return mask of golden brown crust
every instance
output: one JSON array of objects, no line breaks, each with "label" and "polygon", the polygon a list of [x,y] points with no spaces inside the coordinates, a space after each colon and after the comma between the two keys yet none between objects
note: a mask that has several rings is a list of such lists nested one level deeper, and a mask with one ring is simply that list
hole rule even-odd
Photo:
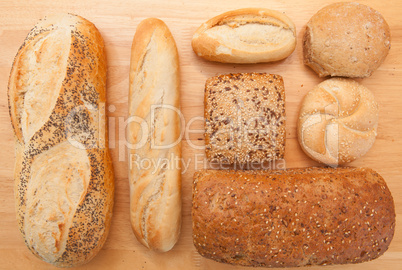
[{"label": "golden brown crust", "polygon": [[382,255],[387,249],[393,237],[395,228],[395,210],[392,196],[383,178],[373,170],[366,168],[304,168],[298,169],[263,171],[247,171],[207,170],[196,172],[194,176],[192,216],[193,220],[193,238],[196,249],[203,256],[220,262],[250,266],[279,267],[355,263],[372,260]]},{"label": "golden brown crust", "polygon": [[[20,230],[29,249],[41,259],[57,266],[65,267],[81,265],[91,260],[103,246],[109,231],[113,207],[114,185],[113,169],[108,149],[106,117],[104,113],[106,98],[106,62],[102,37],[94,25],[81,17],[68,14],[58,14],[44,18],[31,30],[16,56],[9,80],[9,100],[10,114],[16,136],[16,163],[15,170],[17,217]],[[35,126],[28,120],[31,113],[44,121]],[[36,100],[41,100],[44,105],[38,109],[35,105]],[[46,174],[42,173],[47,168],[54,168]],[[36,81],[40,88],[36,88],[32,80]],[[53,187],[50,193],[45,187]],[[58,194],[54,188],[63,192]],[[40,198],[35,194],[41,194]],[[53,81],[57,83],[47,83]]]},{"label": "golden brown crust", "polygon": [[217,161],[232,164],[237,163],[241,164],[262,163],[283,158],[285,150],[285,91],[282,77],[278,75],[259,73],[239,73],[233,74],[220,75],[208,79],[205,86],[205,108],[204,112],[205,124],[205,135],[206,155],[209,161]]},{"label": "golden brown crust", "polygon": [[228,63],[253,63],[277,61],[285,58],[291,54],[294,50],[296,45],[296,31],[294,23],[284,14],[273,10],[257,8],[245,8],[226,12],[215,17],[202,24],[195,33],[192,40],[192,46],[195,53],[199,56],[207,60]]},{"label": "golden brown crust", "polygon": [[[137,238],[142,244],[150,249],[163,252],[172,249],[179,237],[181,222],[181,174],[180,165],[176,161],[181,159],[180,124],[180,118],[178,112],[180,105],[180,85],[178,52],[172,35],[164,22],[154,18],[149,18],[139,24],[133,40],[131,55],[129,100],[129,116],[141,120],[148,130],[136,123],[129,124],[127,131],[129,144],[129,151],[130,217],[133,231]],[[155,166],[141,167],[142,161],[149,162]]]},{"label": "golden brown crust", "polygon": [[346,3],[342,2],[332,4],[325,7],[316,13],[307,24],[303,40],[304,63],[315,71],[320,77],[331,76],[358,77],[368,77],[379,67],[386,57],[389,51],[391,44],[390,28],[380,13],[369,7],[358,3]]}]

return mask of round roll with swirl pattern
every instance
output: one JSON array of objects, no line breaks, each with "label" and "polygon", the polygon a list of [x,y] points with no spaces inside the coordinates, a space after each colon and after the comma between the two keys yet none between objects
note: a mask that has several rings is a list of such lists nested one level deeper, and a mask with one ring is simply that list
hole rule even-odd
[{"label": "round roll with swirl pattern", "polygon": [[379,107],[373,95],[367,88],[352,79],[333,78],[322,82],[312,89],[305,97],[300,110],[297,130],[299,142],[305,153],[313,159],[317,161],[331,166],[335,166],[352,161],[366,154],[373,144],[377,135],[378,117]]}]

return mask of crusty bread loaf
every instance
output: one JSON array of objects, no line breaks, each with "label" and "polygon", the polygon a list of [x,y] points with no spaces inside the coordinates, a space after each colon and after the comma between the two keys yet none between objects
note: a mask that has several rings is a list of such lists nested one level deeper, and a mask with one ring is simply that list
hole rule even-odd
[{"label": "crusty bread loaf", "polygon": [[108,148],[107,126],[105,122],[106,82],[106,62],[102,37],[94,25],[81,17],[68,14],[58,14],[43,19],[32,29],[16,55],[9,80],[9,105],[11,119],[15,134],[16,154],[15,177],[15,189],[17,216],[19,228],[29,249],[40,258],[57,266],[66,267],[84,264],[93,258],[101,248],[107,238],[112,215],[114,188],[113,170]]},{"label": "crusty bread loaf", "polygon": [[366,154],[373,144],[377,135],[378,117],[379,109],[372,93],[364,86],[350,79],[336,78],[331,78],[319,84],[308,92],[304,99],[300,110],[297,129],[299,142],[305,153],[313,159],[322,163],[333,166],[350,162]]},{"label": "crusty bread loaf", "polygon": [[179,237],[181,222],[181,175],[180,160],[181,156],[180,127],[180,118],[178,112],[180,101],[180,94],[179,89],[180,83],[178,54],[174,39],[165,23],[155,18],[143,20],[138,26],[133,41],[131,56],[129,100],[129,116],[133,121],[128,126],[129,156],[130,212],[132,228],[138,240],[148,248],[158,251],[168,251],[174,246]]},{"label": "crusty bread loaf", "polygon": [[393,198],[383,178],[371,169],[363,168],[306,168],[297,169],[266,171],[247,171],[207,170],[196,172],[194,176],[192,216],[193,220],[193,238],[196,249],[203,256],[220,262],[250,266],[279,267],[356,263],[372,260],[383,254],[387,249],[393,237],[395,226],[395,212]]},{"label": "crusty bread loaf", "polygon": [[195,33],[192,39],[192,46],[195,53],[199,56],[207,60],[228,63],[253,63],[277,61],[286,58],[294,51],[296,44],[296,31],[294,23],[284,14],[273,10],[257,8],[246,8],[231,11],[224,13],[213,18],[202,24]]},{"label": "crusty bread loaf", "polygon": [[259,73],[240,73],[238,74],[229,74],[216,76],[208,79],[205,86],[205,109],[204,113],[205,123],[205,135],[206,155],[209,161],[217,161],[221,163],[238,164],[262,163],[283,158],[285,150],[285,91],[282,77],[278,75]]},{"label": "crusty bread loaf", "polygon": [[386,57],[389,51],[391,44],[390,29],[386,21],[379,12],[363,4],[355,3],[340,2],[329,5],[317,12],[310,20],[307,24],[303,40],[304,63],[311,68],[321,77],[328,76],[361,77],[368,77],[379,67]]}]

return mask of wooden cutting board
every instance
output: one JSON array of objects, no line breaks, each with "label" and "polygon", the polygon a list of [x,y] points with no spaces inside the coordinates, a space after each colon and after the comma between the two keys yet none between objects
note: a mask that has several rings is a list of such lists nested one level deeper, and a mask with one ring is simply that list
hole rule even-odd
[{"label": "wooden cutting board", "polygon": [[[249,0],[227,1],[205,0],[196,2],[175,0],[131,1],[109,1],[105,0],[79,1],[48,0],[28,1],[2,0],[0,4],[0,147],[2,151],[0,158],[0,269],[50,269],[55,268],[38,259],[27,249],[18,230],[15,215],[13,188],[13,172],[14,164],[13,133],[8,114],[7,93],[8,77],[15,54],[29,31],[39,19],[49,13],[68,12],[80,15],[91,21],[98,27],[105,41],[108,61],[108,113],[110,129],[110,143],[116,178],[115,209],[110,234],[104,247],[95,259],[80,269],[238,269],[242,268],[214,262],[200,257],[193,246],[191,232],[191,194],[192,176],[195,170],[204,168],[203,131],[203,90],[205,81],[208,77],[228,72],[264,72],[280,74],[284,77],[286,92],[287,125],[285,162],[288,168],[319,165],[307,157],[299,147],[296,136],[296,125],[297,113],[303,96],[316,84],[323,80],[302,63],[301,39],[304,31],[303,27],[312,15],[326,5],[335,1],[293,0],[287,1],[279,0],[265,1]],[[183,156],[185,164],[183,171],[183,220],[181,237],[174,249],[166,253],[153,253],[138,243],[131,230],[129,219],[129,193],[124,136],[125,121],[127,117],[128,76],[131,42],[138,23],[148,17],[157,17],[165,21],[176,40],[180,56],[182,84],[181,89],[181,104],[186,123],[185,136],[183,140]],[[398,0],[359,1],[381,12],[391,27],[392,39],[392,48],[386,60],[371,77],[358,81],[372,90],[381,108],[377,139],[369,154],[349,165],[372,167],[384,177],[394,197],[397,216],[396,232],[388,251],[377,260],[363,264],[342,266],[328,266],[324,269],[402,269],[402,178],[402,97],[402,2]],[[285,12],[297,26],[298,45],[294,53],[286,59],[272,64],[238,65],[211,63],[198,58],[191,49],[191,37],[200,24],[212,17],[229,10],[245,7],[264,7]]]}]

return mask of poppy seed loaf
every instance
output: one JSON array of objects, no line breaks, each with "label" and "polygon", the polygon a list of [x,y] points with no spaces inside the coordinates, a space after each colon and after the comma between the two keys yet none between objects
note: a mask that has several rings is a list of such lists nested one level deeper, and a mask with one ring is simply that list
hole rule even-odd
[{"label": "poppy seed loaf", "polygon": [[15,194],[18,226],[27,246],[33,254],[45,261],[59,267],[69,267],[81,265],[88,262],[99,252],[106,240],[111,223],[114,193],[114,182],[113,169],[108,147],[107,125],[105,113],[106,93],[106,60],[103,40],[98,30],[92,23],[81,17],[69,14],[57,14],[44,18],[31,30],[17,54],[10,74],[8,90],[10,116],[15,136],[16,161],[15,166]]}]

